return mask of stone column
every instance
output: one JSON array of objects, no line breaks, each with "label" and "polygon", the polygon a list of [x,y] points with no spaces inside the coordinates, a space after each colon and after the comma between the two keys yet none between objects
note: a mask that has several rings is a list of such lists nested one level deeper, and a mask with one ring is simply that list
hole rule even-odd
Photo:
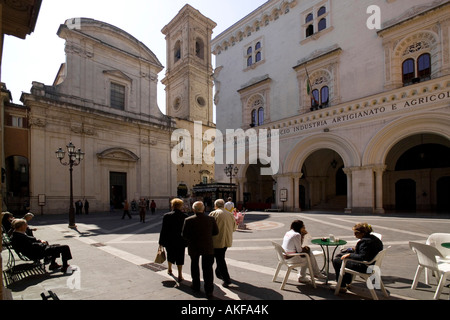
[{"label": "stone column", "polygon": [[344,173],[347,175],[347,206],[345,209],[345,213],[351,213],[352,211],[352,192],[353,194],[352,185],[352,169],[350,168],[343,168]]},{"label": "stone column", "polygon": [[237,191],[236,194],[237,199],[236,200],[236,204],[239,202],[243,202],[244,200],[244,187],[247,180],[246,178],[236,178]]},{"label": "stone column", "polygon": [[374,202],[375,196],[375,181],[374,177],[373,166],[366,166],[362,167],[352,167],[352,213],[361,213],[370,214],[374,212],[375,206]]},{"label": "stone column", "polygon": [[299,203],[299,185],[300,179],[302,176],[301,172],[300,174],[297,174],[293,175],[293,180],[294,184],[293,189],[293,201],[294,199],[293,206],[293,211],[297,212],[301,211],[301,205],[303,205]]},{"label": "stone column", "polygon": [[387,165],[378,165],[373,168],[373,169],[375,173],[375,208],[374,213],[385,213],[385,211],[383,207],[383,174],[386,169]]}]

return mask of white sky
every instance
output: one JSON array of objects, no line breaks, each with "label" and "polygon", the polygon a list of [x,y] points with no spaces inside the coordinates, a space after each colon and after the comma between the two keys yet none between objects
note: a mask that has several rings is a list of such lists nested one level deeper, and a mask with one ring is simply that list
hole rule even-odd
[{"label": "white sky", "polygon": [[[145,44],[148,48],[154,52],[162,64],[166,66],[166,44],[165,37],[161,32],[162,28],[170,22],[187,2],[207,17],[217,23],[217,27],[213,30],[213,38],[245,16],[266,2],[267,0],[124,0],[43,0],[36,26],[35,31],[24,40],[10,36],[5,36],[3,55],[1,80],[13,94],[13,103],[20,104],[20,96],[22,92],[30,92],[33,80],[48,85],[52,85],[61,64],[65,62],[64,41],[56,35],[59,25],[64,23],[66,19],[80,17],[90,18],[111,24],[127,32]],[[165,69],[159,74],[158,95],[158,105],[165,114],[165,94],[164,87],[160,81],[165,77]]]}]

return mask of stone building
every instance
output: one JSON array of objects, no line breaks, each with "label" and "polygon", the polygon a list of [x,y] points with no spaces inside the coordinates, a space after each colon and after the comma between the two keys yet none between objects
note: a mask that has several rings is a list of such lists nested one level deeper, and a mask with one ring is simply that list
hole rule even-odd
[{"label": "stone building", "polygon": [[149,48],[126,32],[107,23],[85,18],[68,19],[58,30],[57,35],[65,41],[66,61],[61,67],[52,85],[34,82],[30,93],[24,93],[20,99],[29,110],[30,150],[30,198],[31,210],[39,212],[39,200],[44,202],[44,213],[59,213],[69,207],[69,169],[59,163],[54,152],[71,142],[86,154],[82,163],[73,169],[74,200],[88,199],[91,211],[108,211],[111,203],[119,209],[124,199],[133,200],[142,197],[156,201],[158,208],[168,208],[170,197],[176,195],[177,171],[171,160],[171,135],[175,127],[175,122],[159,110],[157,103],[157,91],[158,75],[164,67]]},{"label": "stone building", "polygon": [[[20,1],[2,1],[0,4],[0,153],[1,169],[0,192],[0,218],[3,218],[3,211],[8,209],[5,205],[5,198],[7,194],[6,157],[10,157],[11,154],[15,155],[19,152],[24,152],[23,148],[17,145],[13,145],[6,140],[6,133],[11,127],[13,135],[20,138],[26,130],[22,129],[24,123],[21,119],[26,112],[20,106],[16,106],[11,103],[12,97],[5,84],[1,82],[2,78],[1,73],[3,62],[4,35],[8,35],[24,39],[34,31],[41,7],[42,0],[31,0],[27,1],[24,0]],[[0,300],[10,299],[10,291],[3,288],[3,280],[0,284]],[[2,258],[0,255],[0,273],[3,273],[3,265]],[[2,251],[2,243],[0,243],[0,251]]]},{"label": "stone building", "polygon": [[179,140],[175,141],[174,151],[179,159],[177,169],[177,176],[178,196],[192,195],[192,188],[199,184],[209,184],[214,177],[214,163],[204,161],[202,156],[196,159],[195,155],[201,154],[205,148],[204,133],[210,130],[216,130],[213,118],[213,90],[211,42],[212,33],[216,23],[204,16],[197,10],[186,3],[173,20],[162,29],[162,33],[166,36],[167,50],[166,65],[166,74],[162,82],[165,86],[166,94],[166,114],[176,121],[177,128],[185,133],[178,135]]},{"label": "stone building", "polygon": [[[450,3],[442,0],[413,0],[409,1],[381,0],[342,1],[332,0],[300,1],[296,0],[270,0],[214,38],[212,44],[216,60],[215,78],[216,82],[217,128],[224,133],[226,129],[260,130],[265,129],[279,138],[279,170],[270,175],[260,175],[260,168],[268,165],[263,162],[239,164],[238,185],[238,202],[271,203],[272,207],[298,211],[306,209],[335,209],[355,213],[381,213],[392,210],[427,211],[450,211],[450,49]],[[226,182],[222,166],[216,166],[216,180]],[[248,159],[255,157],[247,151]]]}]

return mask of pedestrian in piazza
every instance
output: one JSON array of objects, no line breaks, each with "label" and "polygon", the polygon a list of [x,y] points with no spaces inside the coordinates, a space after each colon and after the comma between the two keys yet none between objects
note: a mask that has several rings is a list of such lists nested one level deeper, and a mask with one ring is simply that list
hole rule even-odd
[{"label": "pedestrian in piazza", "polygon": [[89,203],[87,199],[85,199],[84,206],[85,214],[88,215],[89,213]]},{"label": "pedestrian in piazza", "polygon": [[147,205],[145,199],[143,198],[141,198],[139,204],[139,210],[140,222],[141,222],[145,223],[146,209]]},{"label": "pedestrian in piazza", "polygon": [[209,216],[214,217],[219,229],[219,233],[213,237],[214,255],[216,263],[216,268],[215,272],[217,277],[223,280],[223,285],[226,287],[231,284],[231,280],[226,263],[225,256],[227,248],[232,246],[233,238],[233,234],[237,227],[236,221],[233,215],[228,211],[223,208],[225,203],[223,199],[217,199],[214,204],[215,210],[210,213]]},{"label": "pedestrian in piazza", "polygon": [[176,198],[171,201],[172,211],[167,213],[163,216],[163,220],[159,240],[159,245],[165,248],[167,252],[168,270],[168,275],[173,275],[172,264],[177,265],[178,273],[178,280],[179,282],[183,281],[182,270],[184,264],[185,256],[186,241],[182,236],[182,231],[185,219],[189,216],[182,210],[184,204],[183,200]]},{"label": "pedestrian in piazza", "polygon": [[152,200],[150,206],[151,210],[151,214],[154,215],[155,213],[156,208],[156,204],[154,200]]},{"label": "pedestrian in piazza", "polygon": [[128,199],[125,199],[123,205],[124,206],[123,209],[123,214],[122,219],[124,219],[125,215],[129,215],[128,216],[130,220],[132,218],[129,212],[129,204],[127,200]]},{"label": "pedestrian in piazza", "polygon": [[202,257],[202,268],[205,292],[208,299],[212,299],[213,297],[214,283],[213,285],[214,275],[213,269],[214,257],[213,236],[219,233],[218,227],[214,218],[205,214],[205,207],[202,201],[198,201],[193,204],[193,211],[196,214],[185,219],[184,225],[182,231],[183,238],[187,240],[188,249],[188,253],[191,259],[191,270],[192,284],[191,288],[195,291],[200,291],[200,272],[199,265],[200,257]]}]

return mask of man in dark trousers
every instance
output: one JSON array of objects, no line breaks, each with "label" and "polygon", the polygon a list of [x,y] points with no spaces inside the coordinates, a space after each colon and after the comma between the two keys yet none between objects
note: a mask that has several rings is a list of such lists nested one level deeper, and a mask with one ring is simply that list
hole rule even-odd
[{"label": "man in dark trousers", "polygon": [[213,236],[218,234],[219,231],[215,219],[206,215],[205,214],[205,207],[203,202],[199,201],[194,203],[192,207],[195,215],[185,219],[184,225],[182,231],[182,236],[187,240],[188,246],[188,253],[191,259],[191,264],[192,288],[195,292],[200,290],[200,279],[199,260],[202,255],[202,269],[204,281],[205,292],[208,299],[213,298],[213,292],[214,288],[213,281],[214,276],[213,273],[214,253],[213,240]]},{"label": "man in dark trousers", "polygon": [[[49,268],[51,270],[55,270],[61,268],[62,273],[66,273],[69,267],[68,260],[72,259],[70,248],[66,245],[50,245],[45,241],[39,240],[34,237],[26,235],[26,231],[28,226],[26,220],[22,219],[16,219],[13,224],[14,230],[11,239],[11,244],[16,251],[21,253],[31,260],[36,261],[45,258],[49,258],[51,262]],[[63,263],[62,267],[56,262],[56,258],[61,257]]]}]

